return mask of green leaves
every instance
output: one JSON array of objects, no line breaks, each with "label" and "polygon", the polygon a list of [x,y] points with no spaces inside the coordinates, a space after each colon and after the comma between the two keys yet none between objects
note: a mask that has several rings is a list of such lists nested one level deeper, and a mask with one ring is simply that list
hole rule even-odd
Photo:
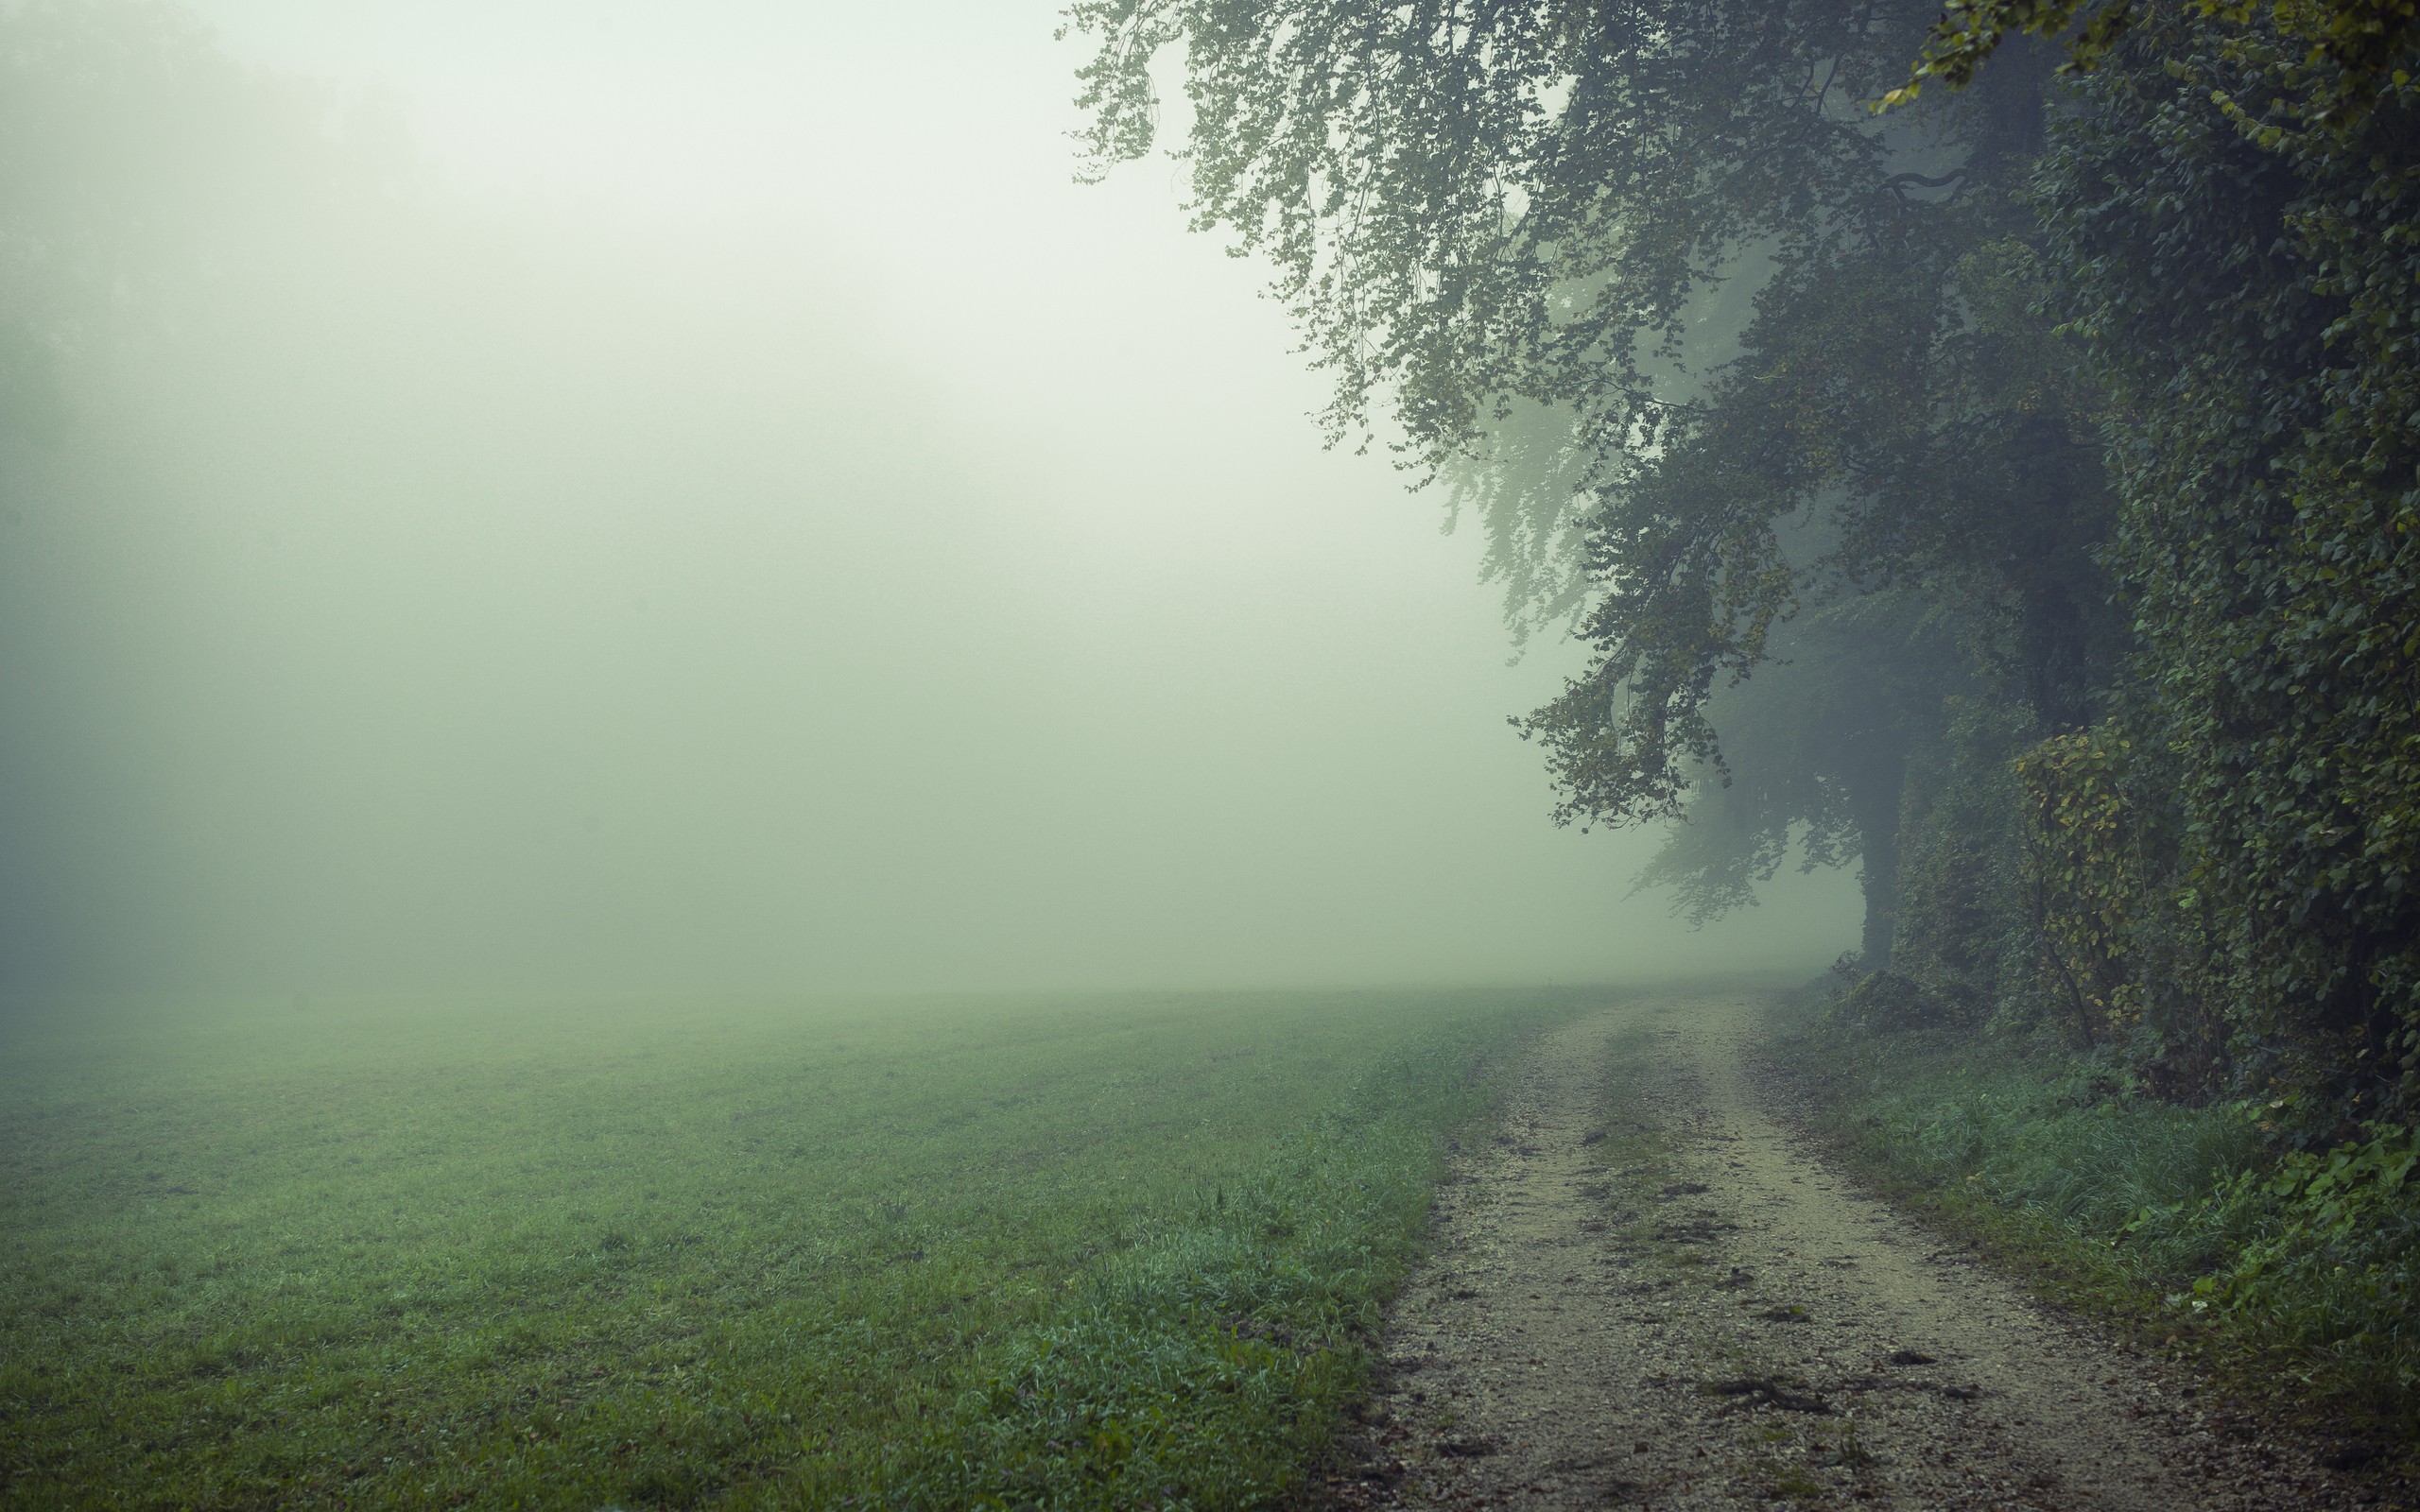
[{"label": "green leaves", "polygon": [[[1794,843],[1819,860],[1864,859],[1873,893],[1867,949],[1888,949],[1895,912],[1925,989],[1962,1004],[2045,1005],[2177,1098],[2273,1083],[2302,1098],[2290,1136],[2322,1143],[2420,1100],[2420,167],[2411,80],[2419,0],[1953,0],[1934,26],[1798,0],[1597,6],[1549,0],[1370,8],[1337,0],[1088,0],[1069,19],[1100,45],[1084,76],[1099,162],[1150,146],[1152,58],[1179,46],[1194,121],[1184,150],[1197,224],[1270,261],[1313,360],[1335,379],[1330,435],[1369,437],[1391,420],[1403,463],[1480,514],[1516,627],[1570,623],[1593,655],[1559,696],[1516,724],[1545,753],[1564,823],[1689,820],[1655,870],[1699,917],[1743,902]],[[1903,849],[1921,893],[1893,878]]]},{"label": "green leaves", "polygon": [[[2303,121],[2314,126],[2351,130],[2383,99],[2407,93],[2412,77],[2404,63],[2420,30],[2419,0],[2192,0],[2186,9],[2194,17],[2273,40],[2271,47],[2238,42],[2238,58],[2260,49],[2290,67]],[[1972,84],[1995,53],[2014,36],[2062,38],[2067,55],[2061,71],[2083,74],[2101,65],[2140,20],[2158,13],[2138,9],[2134,0],[1948,0],[1905,82],[1875,102],[1879,111],[1914,102],[1929,80],[1959,90]],[[2255,131],[2272,150],[2284,139],[2283,128],[2267,127]]]},{"label": "green leaves", "polygon": [[1876,104],[1876,110],[1910,104],[1918,98],[1926,82],[1937,79],[1954,90],[1966,87],[2005,42],[2015,35],[2055,36],[2069,29],[2081,16],[2083,24],[2068,40],[2067,70],[2087,70],[2099,64],[2135,19],[2132,0],[1949,0],[1928,36],[1906,83],[1883,95]]},{"label": "green leaves", "polygon": [[1897,79],[1925,32],[1912,13],[1876,18],[1813,0],[1588,7],[1559,0],[1370,8],[1341,0],[1093,0],[1067,16],[1098,47],[1083,75],[1094,165],[1141,155],[1155,130],[1152,59],[1178,48],[1194,122],[1183,148],[1197,225],[1270,262],[1312,361],[1334,379],[1329,436],[1368,439],[1390,421],[1402,463],[1419,478],[1445,475],[1481,520],[1515,627],[1571,623],[1595,654],[1560,696],[1517,723],[1542,748],[1558,788],[1557,820],[1587,826],[1668,819],[1724,786],[1741,730],[1718,728],[1716,702],[1750,685],[1806,712],[1820,679],[1773,662],[1793,615],[1870,597],[1941,617],[1927,644],[1868,634],[1842,654],[1891,696],[1850,700],[1803,740],[1776,738],[1754,756],[1762,815],[1703,877],[1767,869],[1772,835],[1812,825],[1827,859],[1878,861],[1876,903],[1887,918],[1896,773],[1952,686],[1975,670],[2071,726],[2113,625],[2088,548],[2107,528],[2089,412],[2096,397],[2072,348],[2041,314],[2021,189],[2041,105],[2040,79],[2018,77],[1880,121],[1858,108]]},{"label": "green leaves", "polygon": [[2342,128],[2310,125],[2325,102],[2290,29],[2309,21],[2244,10],[2152,17],[2083,88],[2083,107],[2059,132],[2037,189],[2051,229],[2050,261],[2115,397],[2111,423],[2122,508],[2110,559],[2127,584],[2141,651],[2127,722],[2162,764],[2174,802],[2175,875],[2162,883],[2206,934],[2211,1005],[2234,1034],[2239,1071],[2310,1095],[2299,1125],[2306,1138],[2411,1106],[2411,1036],[2420,1012],[2414,793],[2420,793],[2412,627],[2420,567],[2410,480],[2420,453],[2408,419],[2420,401],[2410,335],[2420,317],[2413,246],[2420,187],[2392,112]]}]

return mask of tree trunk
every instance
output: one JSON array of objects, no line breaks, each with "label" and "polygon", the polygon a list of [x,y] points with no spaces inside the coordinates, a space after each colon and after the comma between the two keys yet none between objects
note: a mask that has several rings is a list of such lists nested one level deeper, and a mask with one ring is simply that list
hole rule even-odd
[{"label": "tree trunk", "polygon": [[1861,773],[1850,796],[1858,833],[1864,909],[1859,966],[1868,972],[1886,971],[1891,966],[1898,902],[1897,840],[1906,763],[1904,752],[1894,751],[1878,758]]}]

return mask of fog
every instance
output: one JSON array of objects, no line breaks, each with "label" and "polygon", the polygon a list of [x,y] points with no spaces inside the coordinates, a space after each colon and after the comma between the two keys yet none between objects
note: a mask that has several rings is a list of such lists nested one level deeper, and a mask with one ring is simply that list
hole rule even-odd
[{"label": "fog", "polygon": [[237,60],[316,84],[355,192],[290,188],[277,174],[125,188],[233,204],[199,272],[105,319],[70,363],[71,417],[54,441],[0,440],[0,984],[12,991],[837,991],[1574,980],[1708,968],[1815,968],[1857,941],[1853,880],[1785,875],[1759,908],[1693,933],[1630,884],[1658,837],[1556,831],[1538,758],[1505,724],[1556,688],[1577,652],[1542,640],[1515,665],[1470,538],[1375,451],[1323,450],[1308,415],[1323,398],[1254,267],[1189,232],[1167,165],[1073,183],[1073,46],[1053,43],[1051,5],[216,1],[196,7]]}]

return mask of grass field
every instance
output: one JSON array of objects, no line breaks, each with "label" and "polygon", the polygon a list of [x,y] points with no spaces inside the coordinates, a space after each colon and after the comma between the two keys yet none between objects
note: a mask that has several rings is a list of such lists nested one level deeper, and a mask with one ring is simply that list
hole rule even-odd
[{"label": "grass field", "polygon": [[1245,1505],[1275,1496],[1322,1443],[1358,1379],[1363,1331],[1414,1251],[1443,1142],[1489,1105],[1487,1067],[1525,1033],[1600,995],[1530,991],[964,1001],[868,1005],[228,1005],[19,1012],[0,1031],[0,1499],[19,1506]]}]

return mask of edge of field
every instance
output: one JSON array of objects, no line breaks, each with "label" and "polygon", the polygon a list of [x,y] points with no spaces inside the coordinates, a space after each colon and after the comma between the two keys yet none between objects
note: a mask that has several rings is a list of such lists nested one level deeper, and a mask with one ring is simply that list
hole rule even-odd
[{"label": "edge of field", "polygon": [[1783,1094],[1781,1110],[1861,1184],[2055,1307],[2099,1322],[2132,1350],[2165,1362],[2240,1422],[2316,1442],[2328,1469],[2358,1472],[2383,1486],[2420,1479],[2412,1395],[2382,1376],[2377,1365],[2288,1337],[2259,1320],[2190,1306],[2210,1256],[2143,1232],[2147,1214],[2169,1214],[2207,1199],[2239,1153],[2227,1149],[2224,1108],[2185,1108],[2093,1095],[2089,1061],[1970,1033],[1863,1030],[1828,1019],[1823,983],[1777,1003],[1762,1050],[1760,1074]]}]

